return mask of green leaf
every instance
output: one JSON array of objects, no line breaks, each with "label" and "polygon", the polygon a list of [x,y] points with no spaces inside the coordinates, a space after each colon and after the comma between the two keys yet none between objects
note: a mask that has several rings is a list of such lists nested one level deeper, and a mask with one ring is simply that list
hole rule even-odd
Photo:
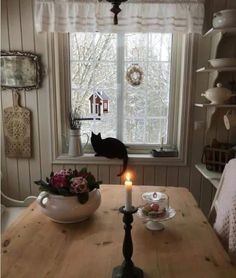
[{"label": "green leaf", "polygon": [[38,180],[40,181],[34,181],[35,184],[44,186],[48,186],[48,183],[42,180]]},{"label": "green leaf", "polygon": [[74,171],[73,169],[73,175],[71,176],[75,177],[78,176],[78,172],[76,168]]},{"label": "green leaf", "polygon": [[86,174],[87,174],[87,168],[85,167],[81,169],[78,174],[80,176]]},{"label": "green leaf", "polygon": [[87,192],[83,193],[81,193],[77,194],[78,200],[81,204],[84,204],[88,201],[89,197],[89,193]]},{"label": "green leaf", "polygon": [[40,191],[44,191],[54,194],[58,195],[59,194],[57,190],[58,189],[53,188],[48,186],[40,185],[39,189]]},{"label": "green leaf", "polygon": [[90,176],[89,174],[87,178],[86,178],[88,182],[88,184],[92,184],[91,185],[95,183],[95,179],[93,175],[92,177],[91,173]]},{"label": "green leaf", "polygon": [[72,195],[67,188],[59,188],[57,189],[59,194],[65,196],[71,196]]}]

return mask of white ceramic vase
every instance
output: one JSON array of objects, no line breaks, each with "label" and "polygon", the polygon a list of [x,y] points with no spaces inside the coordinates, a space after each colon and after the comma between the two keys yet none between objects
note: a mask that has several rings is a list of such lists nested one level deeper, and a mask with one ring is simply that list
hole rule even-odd
[{"label": "white ceramic vase", "polygon": [[52,220],[59,223],[73,223],[80,222],[86,219],[95,212],[100,205],[101,201],[101,195],[99,189],[95,189],[89,192],[89,197],[88,201],[84,204],[79,203],[77,196],[69,196],[55,195],[44,191],[39,194],[37,201],[41,208],[41,211]]},{"label": "white ceramic vase", "polygon": [[[88,144],[89,138],[88,134],[84,133],[81,135],[80,130],[81,129],[74,129],[76,130],[70,129],[69,136],[69,148],[68,155],[71,156],[81,156],[84,154],[84,150],[87,144]],[[80,136],[86,135],[87,136],[87,140],[83,147],[82,145],[81,138],[82,137]]]}]

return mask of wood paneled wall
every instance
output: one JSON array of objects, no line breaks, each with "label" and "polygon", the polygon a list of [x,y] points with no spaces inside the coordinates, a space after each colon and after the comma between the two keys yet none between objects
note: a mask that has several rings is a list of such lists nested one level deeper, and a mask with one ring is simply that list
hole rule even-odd
[{"label": "wood paneled wall", "polygon": [[[62,165],[52,165],[52,140],[50,123],[51,117],[50,104],[50,93],[55,89],[53,81],[49,77],[50,70],[49,65],[50,55],[49,51],[48,36],[44,33],[39,34],[34,31],[33,12],[33,0],[1,0],[1,22],[1,34],[2,50],[16,50],[31,51],[41,55],[45,73],[42,88],[28,92],[21,92],[21,105],[28,108],[32,111],[33,157],[30,159],[13,159],[5,157],[4,152],[4,141],[3,130],[1,130],[1,157],[2,189],[5,193],[14,198],[22,199],[29,195],[38,193],[37,187],[34,183],[34,181],[47,176],[51,170],[61,169]],[[205,120],[205,111],[193,107],[193,103],[202,100],[200,94],[208,87],[208,76],[204,75],[195,75],[195,85],[192,92],[192,99],[191,122],[191,129],[188,157],[188,165],[185,167],[175,167],[131,165],[130,166],[135,173],[135,184],[177,186],[183,186],[189,188],[205,213],[207,212],[210,206],[214,191],[212,187],[195,169],[194,164],[199,162],[201,158],[202,148],[205,141],[205,134],[203,130],[193,130],[194,121]],[[86,165],[95,175],[99,179],[106,183],[116,184],[122,182],[116,175],[120,171],[120,166],[112,165],[112,160],[110,165]],[[206,2],[206,22],[205,29],[209,28],[211,21],[212,12],[226,8],[236,8],[236,0],[212,0]],[[209,56],[210,46],[210,40],[205,40],[199,39],[198,44],[198,51],[195,57],[196,68],[203,65],[207,60]],[[1,111],[7,107],[12,106],[12,94],[11,90],[1,91]],[[67,164],[62,166],[73,168],[81,165],[71,165]]]},{"label": "wood paneled wall", "polygon": [[[2,50],[19,50],[35,52],[41,55],[42,60],[46,73],[43,81],[43,85],[41,89],[27,92],[20,92],[22,106],[26,107],[32,111],[33,158],[29,159],[12,159],[4,156],[4,140],[2,131],[1,151],[2,190],[10,196],[21,199],[30,194],[37,194],[33,181],[42,176],[46,175],[51,167],[51,151],[50,142],[51,142],[49,121],[50,123],[50,100],[49,93],[50,95],[49,85],[50,81],[47,76],[48,66],[48,57],[47,34],[36,34],[34,30],[33,11],[33,0],[27,0],[21,1],[17,0],[9,1],[5,0],[1,2],[1,46]],[[1,110],[12,105],[12,92],[8,90],[1,91]]]}]

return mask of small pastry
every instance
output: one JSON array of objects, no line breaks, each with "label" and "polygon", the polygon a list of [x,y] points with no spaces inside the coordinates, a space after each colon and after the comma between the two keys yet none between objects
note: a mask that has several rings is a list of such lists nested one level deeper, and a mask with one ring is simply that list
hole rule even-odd
[{"label": "small pastry", "polygon": [[161,209],[158,203],[152,203],[150,204],[146,204],[142,209],[142,213],[147,216],[155,218],[156,217],[160,217],[164,215],[166,211],[165,207],[163,210],[163,208]]}]

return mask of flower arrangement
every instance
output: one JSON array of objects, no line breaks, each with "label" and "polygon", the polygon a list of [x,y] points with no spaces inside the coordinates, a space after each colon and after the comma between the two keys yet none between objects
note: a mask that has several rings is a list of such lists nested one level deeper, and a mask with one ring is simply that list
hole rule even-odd
[{"label": "flower arrangement", "polygon": [[81,126],[80,118],[79,114],[80,115],[77,109],[75,109],[69,113],[69,123],[70,129],[75,130],[79,130]]},{"label": "flower arrangement", "polygon": [[67,196],[72,196],[76,195],[80,203],[83,204],[87,202],[89,198],[89,192],[96,188],[98,189],[102,181],[96,181],[94,176],[90,172],[89,173],[85,167],[80,170],[81,171],[68,169],[68,170],[64,169],[56,172],[51,172],[50,177],[46,177],[46,181],[40,180],[35,182],[35,184],[39,185],[39,191],[46,191],[53,194]]}]

